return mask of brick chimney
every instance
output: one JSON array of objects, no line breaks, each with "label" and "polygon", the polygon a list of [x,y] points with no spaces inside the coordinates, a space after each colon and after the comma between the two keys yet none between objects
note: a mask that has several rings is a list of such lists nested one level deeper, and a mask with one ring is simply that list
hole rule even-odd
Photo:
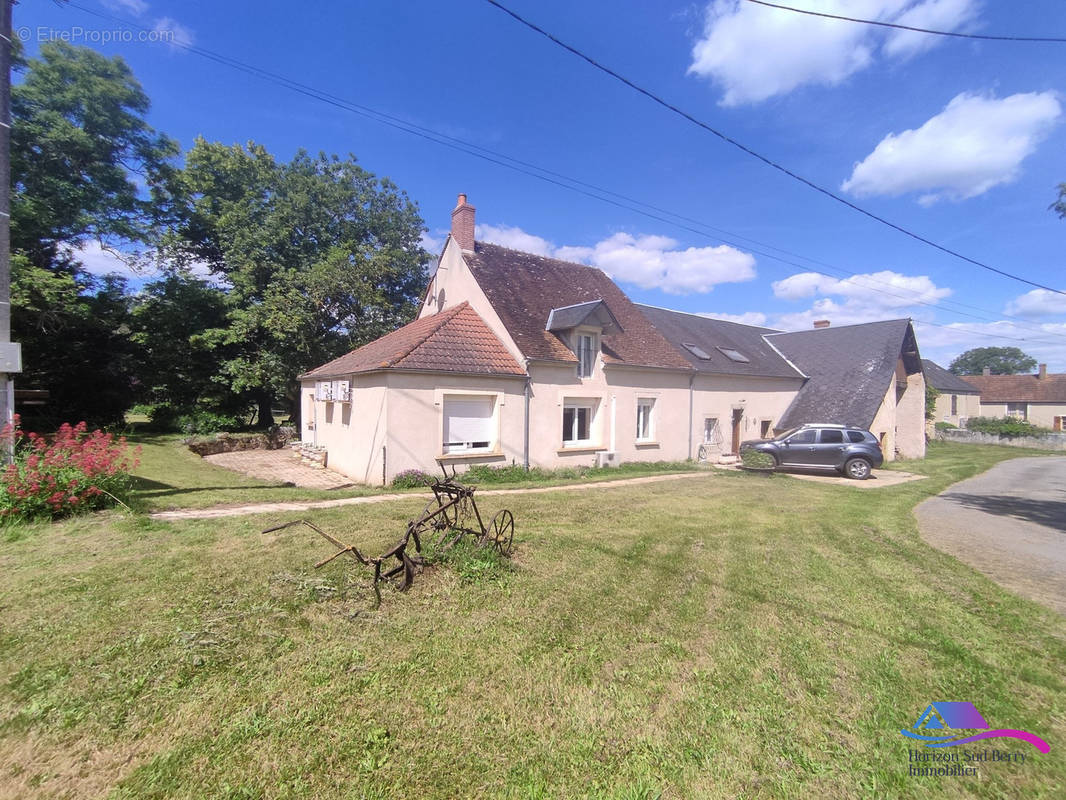
[{"label": "brick chimney", "polygon": [[991,368],[989,367],[984,367],[982,373],[983,376],[990,376],[991,374]]},{"label": "brick chimney", "polygon": [[1047,363],[1043,364],[1039,364],[1038,369],[1038,379],[1042,380],[1047,378]]},{"label": "brick chimney", "polygon": [[452,211],[451,236],[464,251],[474,251],[475,235],[475,207],[468,204],[466,194],[459,194],[456,208]]},{"label": "brick chimney", "polygon": [[817,320],[813,322],[813,327],[816,329],[821,329],[830,327],[830,320],[825,319],[821,320]]}]

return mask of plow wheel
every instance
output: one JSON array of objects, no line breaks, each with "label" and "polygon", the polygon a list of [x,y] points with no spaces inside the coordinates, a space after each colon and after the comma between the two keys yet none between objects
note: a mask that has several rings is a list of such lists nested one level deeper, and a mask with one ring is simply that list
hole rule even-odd
[{"label": "plow wheel", "polygon": [[498,512],[491,520],[488,531],[488,539],[501,555],[509,557],[513,553],[514,521],[513,515],[509,510],[505,509]]}]

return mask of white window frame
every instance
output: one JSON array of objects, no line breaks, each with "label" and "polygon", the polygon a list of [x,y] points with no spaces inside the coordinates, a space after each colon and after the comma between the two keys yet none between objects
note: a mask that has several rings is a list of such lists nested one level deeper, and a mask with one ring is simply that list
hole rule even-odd
[{"label": "white window frame", "polygon": [[[594,445],[594,435],[597,410],[599,405],[597,401],[590,399],[574,399],[570,400],[564,400],[562,418],[562,448],[575,448],[588,447]],[[579,420],[580,416],[578,412],[581,408],[586,410],[588,422],[587,438],[577,438],[576,434],[579,432]],[[569,433],[573,438],[567,440],[566,417],[568,409],[574,411],[571,421],[571,427]]]},{"label": "white window frame", "polygon": [[597,334],[590,332],[577,332],[575,353],[578,358],[578,377],[585,379],[590,378],[594,375],[599,347],[599,338]]},{"label": "white window frame", "polygon": [[[444,393],[441,398],[441,431],[442,453],[446,456],[497,452],[499,438],[499,410],[501,404],[497,393],[476,394],[468,393]],[[447,405],[449,401],[490,401],[492,409],[488,423],[490,436],[486,439],[466,442],[449,442],[445,440],[447,424]],[[486,443],[478,446],[478,442]]]},{"label": "white window frame", "polygon": [[1026,422],[1028,418],[1028,403],[1022,402],[1020,403],[1007,403],[1005,412],[1007,417],[1012,417]]},{"label": "white window frame", "polygon": [[655,441],[655,411],[656,399],[645,397],[637,399],[637,419],[636,442],[650,442]]}]

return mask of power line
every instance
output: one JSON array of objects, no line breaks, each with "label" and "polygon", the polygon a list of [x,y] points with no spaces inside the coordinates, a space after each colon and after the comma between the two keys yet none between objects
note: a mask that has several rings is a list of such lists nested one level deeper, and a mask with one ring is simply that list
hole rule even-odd
[{"label": "power line", "polygon": [[828,189],[796,173],[779,163],[761,154],[641,86],[553,35],[495,0],[485,0],[490,4],[522,24],[601,71],[674,113],[740,150],[812,189],[863,215],[933,248],[984,269],[1031,286],[1066,295],[1066,291],[1053,288],[997,268],[967,256],[940,244],[871,212]]},{"label": "power line", "polygon": [[[745,249],[759,256],[837,281],[840,275],[861,277],[856,273],[711,226],[691,218],[533,164],[344,99],[286,77],[209,50],[186,43],[171,42],[171,44],[216,62],[319,101],[452,149],[643,216],[683,229],[714,241]],[[874,292],[906,301],[910,304],[921,305],[986,322],[994,320],[934,303],[869,286],[869,282],[899,289],[894,285],[864,274],[865,288]],[[776,255],[731,241],[727,236],[756,244],[824,267],[838,273],[834,276]],[[146,31],[151,29],[130,21],[69,2],[71,7],[93,16]],[[680,220],[714,231],[713,235],[676,220]],[[977,311],[994,312],[968,305]],[[632,205],[651,209],[652,213]]]},{"label": "power line", "polygon": [[1006,36],[972,34],[928,29],[881,21],[857,18],[797,8],[759,0],[747,0],[749,2],[763,6],[797,13],[812,16],[896,29],[940,36],[991,41],[1002,41],[1040,43],[1066,43],[1066,38],[1044,37]]}]

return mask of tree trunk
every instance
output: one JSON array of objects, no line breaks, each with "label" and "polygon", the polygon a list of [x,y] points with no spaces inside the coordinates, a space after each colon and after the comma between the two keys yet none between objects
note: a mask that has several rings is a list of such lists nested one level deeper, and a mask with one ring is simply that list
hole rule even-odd
[{"label": "tree trunk", "polygon": [[256,427],[260,429],[264,429],[268,428],[274,424],[274,420],[272,410],[272,405],[273,397],[268,393],[265,392],[259,395],[258,404],[258,410]]}]

